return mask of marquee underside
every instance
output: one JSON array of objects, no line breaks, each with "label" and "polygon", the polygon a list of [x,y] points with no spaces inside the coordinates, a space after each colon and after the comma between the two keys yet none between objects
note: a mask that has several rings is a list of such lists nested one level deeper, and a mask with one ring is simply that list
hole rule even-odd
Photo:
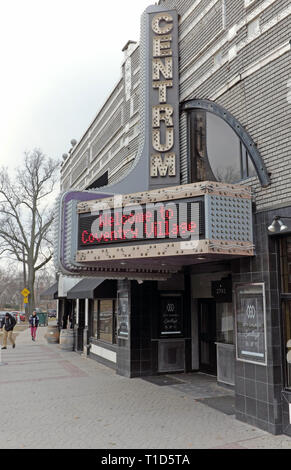
[{"label": "marquee underside", "polygon": [[[153,274],[165,276],[182,270],[183,266],[225,260],[254,255],[254,247],[249,243],[228,241],[202,240],[197,242],[185,242],[167,243],[152,245],[135,246],[77,251],[76,261],[81,265],[86,266],[94,270],[94,274],[108,272],[127,277],[130,274]],[[190,243],[196,247],[191,247]]]}]

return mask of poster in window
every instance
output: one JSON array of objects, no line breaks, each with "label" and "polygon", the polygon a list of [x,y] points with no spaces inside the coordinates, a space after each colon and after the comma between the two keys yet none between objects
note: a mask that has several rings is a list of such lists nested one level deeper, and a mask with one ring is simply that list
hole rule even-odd
[{"label": "poster in window", "polygon": [[126,291],[124,292],[118,292],[118,300],[117,323],[117,335],[119,339],[123,339],[128,340],[129,336],[129,303],[128,292]]},{"label": "poster in window", "polygon": [[161,310],[160,314],[161,324],[160,332],[161,336],[182,335],[182,300],[181,296],[171,297],[166,296],[161,298],[160,306]]},{"label": "poster in window", "polygon": [[237,284],[235,291],[236,321],[236,337],[237,359],[242,361],[262,364],[266,365],[267,361],[266,346],[266,323],[265,300],[265,291],[263,282],[256,284]]}]

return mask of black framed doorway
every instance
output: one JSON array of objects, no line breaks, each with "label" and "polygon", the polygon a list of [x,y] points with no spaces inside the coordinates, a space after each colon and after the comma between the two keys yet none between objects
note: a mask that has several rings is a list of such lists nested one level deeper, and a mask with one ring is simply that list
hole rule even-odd
[{"label": "black framed doorway", "polygon": [[216,338],[216,302],[212,300],[199,300],[198,307],[198,319],[199,341],[199,370],[206,373],[217,376],[217,361]]}]

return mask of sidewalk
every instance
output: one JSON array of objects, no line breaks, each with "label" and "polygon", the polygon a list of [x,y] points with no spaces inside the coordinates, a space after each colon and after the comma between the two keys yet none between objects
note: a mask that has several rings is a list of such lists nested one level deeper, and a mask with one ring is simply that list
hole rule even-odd
[{"label": "sidewalk", "polygon": [[[31,331],[29,327],[27,326],[25,330],[18,332],[17,329],[18,324],[14,331],[13,336],[15,340],[16,347],[22,345],[30,345],[32,342],[31,335]],[[37,335],[35,344],[47,344],[45,337],[47,331],[47,327],[38,327],[37,331]],[[3,333],[0,329],[0,344],[2,347],[3,339]],[[7,347],[10,348],[11,347],[10,342],[8,339],[7,343]],[[1,353],[3,353],[4,355],[4,351],[1,352],[1,348],[0,351],[0,364],[1,362]],[[21,323],[20,326],[22,326]]]},{"label": "sidewalk", "polygon": [[[31,336],[31,332],[30,328],[27,328],[27,329],[19,333],[16,338],[16,347],[19,345],[30,345],[32,342]],[[38,327],[37,330],[36,344],[47,344],[47,342],[45,338],[45,335],[47,331],[47,327]]]},{"label": "sidewalk", "polygon": [[8,364],[0,367],[0,394],[2,403],[12,403],[13,406],[1,407],[0,448],[40,448],[57,449],[61,448],[144,449],[208,449],[213,448],[236,449],[258,448],[291,449],[291,439],[286,436],[273,436],[263,431],[235,420],[234,415],[228,415],[202,403],[189,393],[184,393],[179,385],[173,386],[167,385],[161,386],[148,380],[138,379],[130,379],[116,375],[114,371],[90,359],[86,359],[75,353],[62,351],[58,345],[47,344],[44,338],[47,328],[39,327],[37,334],[37,341],[32,343],[28,329],[19,334],[15,350],[9,345],[7,350],[3,350],[3,361]]}]

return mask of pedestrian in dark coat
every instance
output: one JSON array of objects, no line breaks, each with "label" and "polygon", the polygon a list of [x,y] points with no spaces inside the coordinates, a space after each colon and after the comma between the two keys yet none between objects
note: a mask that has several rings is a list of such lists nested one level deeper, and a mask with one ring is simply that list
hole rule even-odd
[{"label": "pedestrian in dark coat", "polygon": [[1,329],[4,329],[4,332],[2,349],[7,349],[7,340],[8,338],[11,343],[13,348],[15,348],[15,341],[13,337],[13,330],[16,324],[16,320],[13,315],[7,312],[5,315],[4,319],[2,320]]}]

